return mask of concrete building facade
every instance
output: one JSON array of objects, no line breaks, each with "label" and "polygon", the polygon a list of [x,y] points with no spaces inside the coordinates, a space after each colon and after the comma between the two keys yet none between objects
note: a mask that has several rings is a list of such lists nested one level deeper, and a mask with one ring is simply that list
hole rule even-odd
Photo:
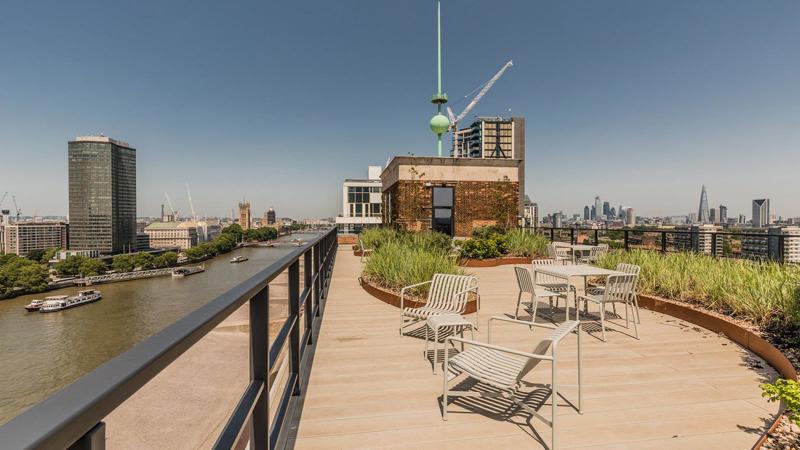
[{"label": "concrete building facade", "polygon": [[336,218],[336,225],[340,234],[356,234],[365,228],[380,226],[383,222],[382,211],[381,180],[380,176],[382,167],[378,166],[368,166],[367,179],[346,179],[342,186],[342,211],[341,216]]},{"label": "concrete building facade", "polygon": [[770,210],[769,199],[756,199],[752,201],[752,226],[756,228],[767,227],[770,223]]},{"label": "concrete building facade", "polygon": [[177,247],[182,250],[186,250],[195,246],[198,244],[197,224],[193,222],[153,222],[145,228],[145,234],[148,236],[150,248],[159,249]]},{"label": "concrete building facade", "polygon": [[127,143],[102,136],[80,136],[68,143],[70,249],[79,250],[97,250],[104,254],[133,251],[136,244],[136,150]]},{"label": "concrete building facade", "polygon": [[25,256],[32,251],[37,250],[44,250],[52,248],[66,249],[68,244],[68,226],[61,222],[15,222],[13,223],[0,225],[0,254],[5,253],[11,253],[21,256]]},{"label": "concrete building facade", "polygon": [[251,207],[250,203],[246,201],[238,202],[239,224],[243,230],[247,230],[251,228],[252,219],[251,212]]}]

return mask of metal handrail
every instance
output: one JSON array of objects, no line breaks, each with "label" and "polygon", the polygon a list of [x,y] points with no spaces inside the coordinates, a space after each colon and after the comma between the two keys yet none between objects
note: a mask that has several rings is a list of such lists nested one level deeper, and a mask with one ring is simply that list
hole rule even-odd
[{"label": "metal handrail", "polygon": [[[784,262],[784,256],[786,236],[782,234],[770,234],[766,232],[745,232],[690,230],[658,229],[614,228],[551,227],[550,227],[535,227],[520,227],[524,230],[527,230],[550,237],[551,241],[555,241],[562,236],[562,232],[568,234],[570,244],[576,243],[576,233],[585,232],[593,232],[595,245],[600,244],[599,233],[623,233],[623,248],[629,251],[631,242],[630,234],[655,234],[660,235],[660,250],[663,254],[668,252],[668,241],[667,236],[702,236],[711,238],[711,256],[719,256],[718,238],[731,237],[764,239],[767,245],[767,259],[779,262]],[[777,239],[777,247],[774,252],[770,244]],[[693,240],[692,247],[681,251],[699,251],[694,246]]]},{"label": "metal handrail", "polygon": [[[250,305],[250,382],[217,441],[214,448],[231,448],[242,438],[243,427],[250,425],[250,449],[258,450],[274,448],[280,439],[285,439],[288,425],[284,419],[289,417],[300,393],[301,360],[309,354],[303,348],[312,344],[313,331],[321,319],[337,249],[336,228],[331,228],[326,233],[311,240],[303,247],[289,253],[241,283],[131,349],[107,362],[0,427],[0,448],[62,449],[77,444],[82,448],[101,449],[105,447],[105,417],[247,301]],[[269,283],[288,268],[290,313],[284,325],[285,333],[279,333],[273,345],[269,346]],[[281,349],[288,340],[289,346],[290,375],[272,424],[268,424],[268,383],[269,369],[277,356],[273,348]],[[301,303],[305,307],[306,321],[302,347],[300,342],[299,313]],[[299,291],[299,266],[302,258],[304,264],[306,289]]]}]

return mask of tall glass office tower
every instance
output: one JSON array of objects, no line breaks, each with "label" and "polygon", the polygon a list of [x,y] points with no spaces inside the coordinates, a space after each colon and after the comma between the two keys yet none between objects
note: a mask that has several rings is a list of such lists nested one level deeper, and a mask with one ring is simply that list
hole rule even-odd
[{"label": "tall glass office tower", "polygon": [[705,186],[702,186],[700,202],[698,210],[698,221],[701,223],[711,223],[710,210],[708,204],[707,194]]},{"label": "tall glass office tower", "polygon": [[69,173],[69,249],[74,250],[98,250],[104,254],[109,254],[134,251],[136,234],[136,150],[127,143],[102,136],[81,136],[68,143]]}]

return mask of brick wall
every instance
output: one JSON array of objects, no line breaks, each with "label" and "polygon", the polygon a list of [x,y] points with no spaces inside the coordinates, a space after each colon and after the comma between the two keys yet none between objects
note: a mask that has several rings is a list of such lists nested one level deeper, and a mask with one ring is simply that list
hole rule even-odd
[{"label": "brick wall", "polygon": [[391,195],[391,205],[384,205],[384,211],[391,211],[390,223],[401,228],[415,230],[427,230],[431,228],[431,210],[432,206],[431,187],[424,184],[454,187],[454,202],[455,236],[470,236],[474,228],[487,225],[505,224],[511,226],[516,225],[519,199],[519,182],[497,181],[491,182],[481,181],[437,182],[414,180],[399,180],[383,193]]}]

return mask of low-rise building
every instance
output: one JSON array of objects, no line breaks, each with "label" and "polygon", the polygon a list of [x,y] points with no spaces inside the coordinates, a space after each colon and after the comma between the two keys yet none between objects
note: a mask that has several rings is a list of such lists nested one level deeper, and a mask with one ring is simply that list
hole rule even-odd
[{"label": "low-rise building", "polygon": [[342,191],[342,215],[335,219],[339,234],[357,234],[364,228],[381,226],[382,220],[381,171],[381,166],[369,166],[367,179],[347,179],[343,182]]},{"label": "low-rise building", "polygon": [[156,249],[177,247],[184,250],[194,247],[198,244],[197,224],[193,222],[153,222],[145,228],[145,234],[148,235],[150,248]]},{"label": "low-rise building", "polygon": [[[710,255],[714,253],[718,256],[723,256],[723,236],[715,233],[721,232],[722,228],[718,226],[710,224],[701,224],[703,225],[680,226],[675,227],[676,233],[667,235],[667,242],[669,247],[673,247],[679,251],[695,251],[701,253]],[[716,239],[716,245],[713,244]]]},{"label": "low-rise building", "polygon": [[68,245],[68,225],[62,222],[15,222],[0,225],[0,253],[13,253],[20,256],[25,256],[30,252],[36,250],[44,250],[52,248],[57,248],[66,249]]},{"label": "low-rise building", "polygon": [[[766,232],[750,231],[751,235],[742,238],[742,257],[755,260],[780,260],[782,257],[784,262],[789,262],[796,263],[800,262],[800,227],[794,226],[788,227],[770,227]],[[781,253],[781,239],[783,243],[783,248]]]},{"label": "low-rise building", "polygon": [[393,158],[381,174],[384,224],[411,230],[433,230],[460,237],[470,236],[475,228],[488,225],[516,226],[525,213],[521,194],[524,190],[524,159],[413,157],[402,156]]}]

